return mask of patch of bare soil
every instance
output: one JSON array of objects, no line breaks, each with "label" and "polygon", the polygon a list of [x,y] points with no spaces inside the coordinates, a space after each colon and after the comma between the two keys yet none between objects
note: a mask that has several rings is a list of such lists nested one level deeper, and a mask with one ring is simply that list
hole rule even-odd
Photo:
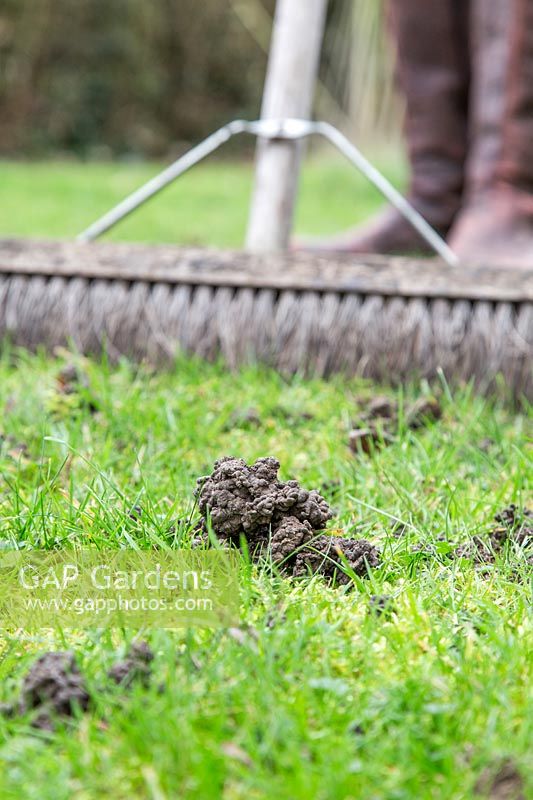
[{"label": "patch of bare soil", "polygon": [[381,420],[396,420],[398,413],[398,408],[397,404],[393,399],[386,396],[376,396],[370,400],[365,409],[362,417],[368,421],[380,419]]},{"label": "patch of bare soil", "polygon": [[495,771],[492,769],[485,770],[478,781],[475,788],[476,794],[480,795],[488,800],[525,800],[526,796],[523,778],[517,768],[512,761],[507,760]]},{"label": "patch of bare soil", "polygon": [[[86,711],[91,703],[91,698],[85,679],[76,662],[74,654],[68,650],[64,652],[47,652],[37,658],[23,679],[19,697],[14,703],[2,705],[0,713],[8,717],[18,716],[33,712],[32,726],[40,730],[53,731],[58,720],[72,718],[77,711]],[[140,681],[144,686],[148,686],[151,676],[151,662],[155,656],[146,641],[133,644],[126,658],[116,663],[108,672],[108,678],[126,690],[136,681]]]},{"label": "patch of bare soil", "polygon": [[333,583],[342,584],[351,581],[347,573],[352,570],[358,575],[366,575],[367,568],[379,565],[379,552],[367,541],[320,535],[333,515],[327,502],[318,491],[303,489],[296,480],[284,482],[278,480],[279,462],[274,458],[262,458],[250,467],[243,459],[226,457],[218,460],[211,475],[198,479],[197,495],[204,533],[195,544],[208,544],[208,520],[219,540],[238,546],[244,535],[250,555],[255,558],[268,557],[287,574],[297,576],[316,571]]},{"label": "patch of bare soil", "polygon": [[24,678],[22,683],[19,700],[2,708],[4,715],[12,716],[35,712],[31,725],[38,729],[52,731],[54,727],[54,720],[60,717],[72,717],[77,709],[84,712],[90,705],[90,697],[86,684],[77,664],[73,652],[47,652],[36,660]]},{"label": "patch of bare soil", "polygon": [[439,402],[436,398],[431,397],[427,398],[421,398],[406,409],[406,421],[409,428],[415,430],[437,421],[442,418],[442,410]]},{"label": "patch of bare soil", "polygon": [[364,427],[362,428],[355,428],[350,431],[349,436],[349,446],[352,451],[356,453],[362,452],[367,455],[371,455],[375,451],[393,442],[392,436],[385,431],[374,427]]},{"label": "patch of bare soil", "polygon": [[[394,442],[398,425],[399,409],[395,401],[387,397],[377,396],[370,401],[354,425],[349,435],[349,446],[355,452],[360,452],[370,455],[375,451]],[[407,426],[413,430],[417,430],[435,422],[442,417],[442,409],[438,400],[433,397],[423,397],[414,402],[405,409],[405,419]]]},{"label": "patch of bare soil", "polygon": [[363,578],[368,574],[368,569],[380,566],[380,552],[369,542],[363,539],[357,540],[326,535],[322,535],[314,539],[304,548],[297,553],[294,564],[293,575],[297,577],[312,573],[317,573],[321,575],[334,585],[346,585],[352,582],[351,572]]},{"label": "patch of bare soil", "polygon": [[127,657],[116,663],[107,673],[109,678],[117,684],[127,688],[131,686],[135,681],[139,681],[145,686],[149,685],[152,672],[151,663],[154,659],[154,655],[150,647],[146,641],[133,643]]},{"label": "patch of bare soil", "polygon": [[527,508],[521,509],[512,504],[495,515],[494,519],[497,524],[487,534],[473,536],[471,540],[461,545],[456,549],[454,554],[456,558],[469,558],[477,564],[493,564],[498,556],[504,552],[506,547],[514,546],[524,550],[529,564],[533,565],[533,515],[533,511]]}]

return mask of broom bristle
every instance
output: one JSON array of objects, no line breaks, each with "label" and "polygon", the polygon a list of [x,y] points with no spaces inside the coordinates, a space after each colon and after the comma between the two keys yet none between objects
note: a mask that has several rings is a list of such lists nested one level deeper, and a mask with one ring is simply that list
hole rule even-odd
[{"label": "broom bristle", "polygon": [[0,279],[0,333],[15,344],[33,349],[73,343],[83,353],[97,353],[105,348],[113,360],[121,355],[158,363],[171,361],[181,351],[212,359],[221,356],[231,368],[257,360],[289,373],[325,376],[340,372],[397,384],[415,376],[431,379],[441,370],[451,382],[474,380],[483,391],[494,389],[499,375],[515,395],[533,396],[531,361],[533,310],[531,304],[523,304],[413,299],[347,294],[221,288],[160,285],[97,280],[13,276]]},{"label": "broom bristle", "polygon": [[99,353],[104,347],[113,360],[122,355],[158,363],[170,362],[180,351],[211,359],[222,357],[231,368],[258,360],[285,372],[326,377],[337,372],[398,384],[415,376],[431,379],[442,372],[451,383],[473,380],[483,391],[492,391],[500,385],[517,397],[533,398],[533,272],[454,270],[435,263],[380,259],[333,261],[302,256],[276,257],[123,245],[82,245],[51,243],[5,242],[0,245],[0,336],[29,349],[73,344],[83,353]]}]

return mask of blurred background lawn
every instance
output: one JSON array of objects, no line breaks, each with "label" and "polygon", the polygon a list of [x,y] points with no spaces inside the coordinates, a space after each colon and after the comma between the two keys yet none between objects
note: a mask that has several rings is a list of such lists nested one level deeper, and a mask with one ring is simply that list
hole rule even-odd
[{"label": "blurred background lawn", "polygon": [[[72,237],[158,171],[161,165],[150,163],[7,162],[0,162],[0,236]],[[116,240],[211,245],[221,247],[241,247],[244,239],[252,181],[253,163],[249,161],[213,161],[194,169],[117,227],[109,237]],[[328,154],[309,158],[304,167],[296,224],[296,235],[313,235],[331,233],[361,221],[381,205],[382,199],[369,183],[342,159]],[[405,169],[397,151],[391,149],[376,153],[375,159],[396,184],[402,184]]]}]

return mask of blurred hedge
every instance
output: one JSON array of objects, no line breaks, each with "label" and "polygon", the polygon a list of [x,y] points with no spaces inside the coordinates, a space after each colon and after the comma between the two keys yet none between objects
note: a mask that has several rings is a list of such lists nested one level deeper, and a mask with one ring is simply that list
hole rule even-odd
[{"label": "blurred hedge", "polygon": [[[267,58],[224,0],[2,0],[0,7],[0,155],[33,154],[67,149],[84,155],[94,151],[103,155],[130,152],[153,156],[164,154],[175,141],[197,139],[233,116],[257,114]],[[273,1],[263,3],[272,11]]]},{"label": "blurred hedge", "polygon": [[[66,150],[80,155],[103,156],[130,153],[146,156],[165,156],[189,142],[197,140],[235,116],[253,117],[259,112],[275,0],[0,0],[0,156],[35,155]],[[317,94],[317,111],[358,139],[394,131],[399,116],[392,98],[389,54],[382,35],[381,0],[329,0],[320,82]]]}]

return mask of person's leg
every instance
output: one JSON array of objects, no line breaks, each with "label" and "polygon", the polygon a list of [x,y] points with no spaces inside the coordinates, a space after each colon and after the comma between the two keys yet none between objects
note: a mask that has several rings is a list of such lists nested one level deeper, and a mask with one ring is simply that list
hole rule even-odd
[{"label": "person's leg", "polygon": [[[469,78],[468,38],[469,0],[389,0],[391,30],[397,49],[397,80],[406,100],[405,134],[411,171],[409,199],[414,206],[443,236],[447,235],[461,203],[466,152]],[[393,209],[388,209],[367,225],[315,245],[315,249],[364,253],[397,253],[430,252],[427,245],[401,215]]]},{"label": "person's leg", "polygon": [[472,24],[474,33],[471,132],[471,152],[467,166],[467,184],[464,207],[451,233],[450,244],[460,257],[469,261],[504,264],[510,262],[533,266],[533,0],[472,0],[474,13]]}]

